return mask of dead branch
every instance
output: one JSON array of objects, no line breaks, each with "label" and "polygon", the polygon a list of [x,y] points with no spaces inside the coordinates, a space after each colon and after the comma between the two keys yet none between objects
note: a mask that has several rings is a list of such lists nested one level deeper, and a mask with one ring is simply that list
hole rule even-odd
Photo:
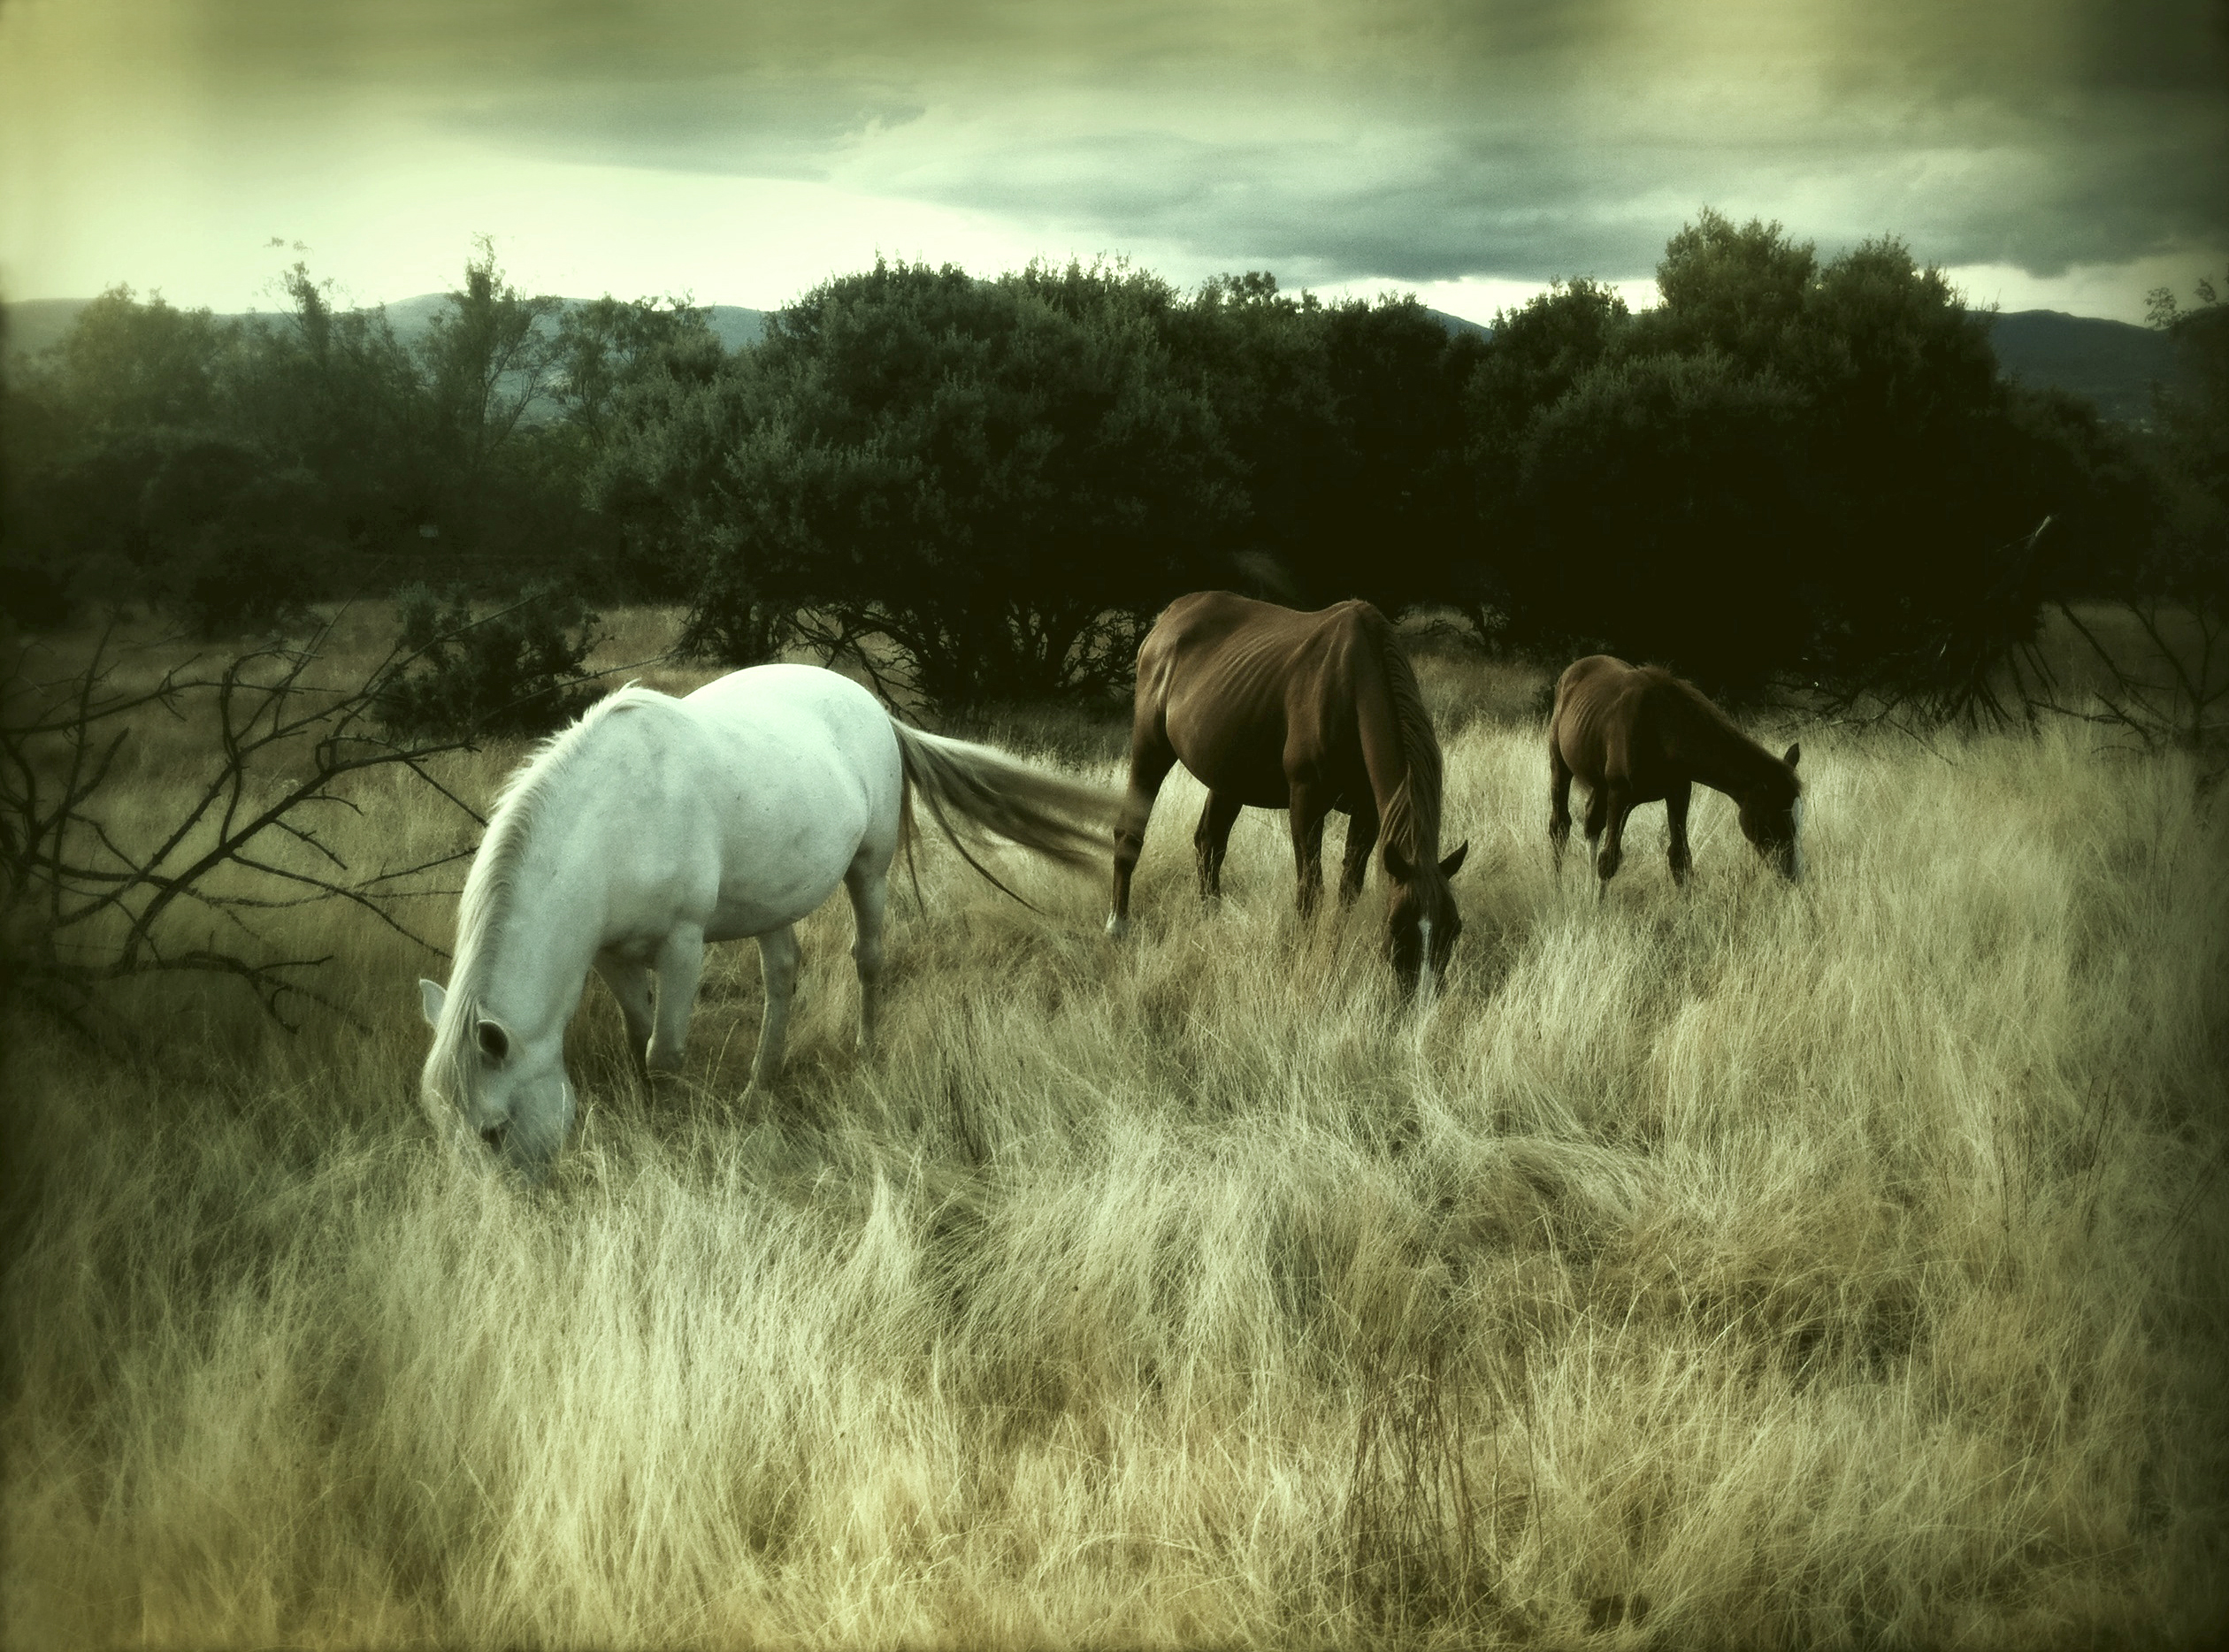
[{"label": "dead branch", "polygon": [[[406,866],[356,867],[320,827],[332,811],[363,813],[349,791],[359,776],[393,768],[410,776],[469,821],[485,822],[430,771],[433,760],[471,745],[466,738],[413,740],[389,736],[374,715],[382,689],[422,651],[393,650],[362,678],[333,685],[317,675],[336,619],[301,646],[257,648],[205,671],[194,660],[167,669],[153,688],[129,692],[111,687],[119,662],[105,637],[81,670],[46,682],[31,681],[25,653],[0,704],[0,935],[5,935],[7,976],[36,1001],[83,1004],[102,983],[160,973],[200,972],[239,978],[276,1020],[289,995],[332,1006],[303,978],[330,958],[292,955],[274,945],[258,919],[326,901],[352,906],[436,955],[441,949],[392,910],[394,902],[448,891],[411,886],[471,852],[444,853]],[[177,718],[213,717],[211,748],[187,797],[149,837],[117,824],[118,761],[139,731],[135,716],[156,709]],[[189,934],[191,912],[224,931]]]}]

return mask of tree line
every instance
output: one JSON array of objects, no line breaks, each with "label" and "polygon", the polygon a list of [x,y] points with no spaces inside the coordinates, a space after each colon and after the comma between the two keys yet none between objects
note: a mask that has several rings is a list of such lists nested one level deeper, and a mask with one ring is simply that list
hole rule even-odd
[{"label": "tree line", "polygon": [[57,346],[10,364],[0,448],[6,509],[0,522],[0,598],[32,624],[54,623],[87,603],[122,599],[161,605],[211,631],[251,629],[280,622],[289,608],[322,596],[384,590],[427,571],[471,584],[496,577],[607,586],[616,531],[586,501],[583,485],[617,387],[680,340],[719,347],[691,306],[604,299],[579,306],[518,292],[484,243],[421,337],[401,337],[383,309],[346,310],[299,264],[280,282],[288,306],[275,315],[226,319],[114,288],[85,306]]},{"label": "tree line", "polygon": [[563,303],[517,291],[484,244],[423,338],[400,340],[382,311],[344,310],[297,264],[282,316],[232,324],[115,290],[89,305],[60,345],[9,374],[1,595],[34,619],[120,593],[168,604],[207,626],[260,622],[279,604],[440,570],[455,580],[555,579],[597,598],[685,603],[690,648],[738,664],[801,640],[895,675],[942,705],[1099,692],[1123,680],[1139,629],[1175,593],[1227,585],[1306,606],[1360,595],[1390,611],[1433,602],[1467,613],[1490,646],[1551,656],[1593,646],[1674,665],[1722,692],[1789,679],[1955,689],[2031,635],[2049,599],[2141,591],[2221,613],[2228,555],[2223,304],[2207,285],[2191,310],[2160,294],[2153,316],[2195,358],[2194,386],[2141,430],[2108,424],[2078,397],[2011,385],[1997,371],[1983,316],[1892,239],[1825,259],[1779,227],[1705,212],[1666,244],[1655,308],[1637,312],[1597,281],[1561,280],[1480,334],[1451,330],[1413,298],[1325,303],[1252,272],[1183,291],[1127,263],[1032,266],[992,279],[899,261],[831,279],[770,317],[762,342],[730,354],[687,302]]}]

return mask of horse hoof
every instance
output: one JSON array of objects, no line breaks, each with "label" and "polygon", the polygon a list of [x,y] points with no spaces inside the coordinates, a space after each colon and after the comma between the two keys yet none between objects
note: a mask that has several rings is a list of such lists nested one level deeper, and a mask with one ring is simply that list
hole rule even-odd
[{"label": "horse hoof", "polygon": [[1105,925],[1106,933],[1110,938],[1120,941],[1129,934],[1130,925],[1127,918],[1117,914],[1110,914]]}]

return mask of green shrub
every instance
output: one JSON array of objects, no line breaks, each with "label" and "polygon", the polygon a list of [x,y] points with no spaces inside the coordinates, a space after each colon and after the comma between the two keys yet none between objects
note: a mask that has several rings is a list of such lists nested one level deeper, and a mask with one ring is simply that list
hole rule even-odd
[{"label": "green shrub", "polygon": [[310,620],[310,602],[321,593],[310,552],[297,539],[268,533],[228,532],[220,525],[209,531],[166,571],[167,606],[195,637],[205,639],[284,631]]},{"label": "green shrub", "polygon": [[535,736],[553,731],[580,713],[593,698],[584,662],[596,644],[599,619],[576,592],[548,585],[531,587],[509,605],[475,616],[471,600],[459,591],[441,595],[419,585],[401,593],[398,666],[379,693],[380,721],[392,734],[411,737]]}]

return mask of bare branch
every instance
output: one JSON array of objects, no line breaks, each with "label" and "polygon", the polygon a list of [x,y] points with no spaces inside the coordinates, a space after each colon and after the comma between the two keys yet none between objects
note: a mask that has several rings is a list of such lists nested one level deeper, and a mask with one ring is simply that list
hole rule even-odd
[{"label": "bare branch", "polygon": [[[15,952],[9,969],[42,1002],[82,998],[102,984],[153,973],[209,972],[241,979],[275,1020],[290,994],[334,1007],[297,978],[328,959],[262,956],[272,949],[256,918],[325,901],[342,901],[438,955],[441,950],[389,911],[386,903],[448,892],[401,886],[472,853],[466,849],[356,876],[347,856],[324,837],[313,812],[329,805],[362,815],[361,805],[340,789],[352,776],[399,768],[478,826],[486,822],[431,771],[433,759],[469,746],[464,739],[411,742],[373,732],[370,715],[389,673],[410,656],[394,647],[363,679],[334,687],[315,683],[312,671],[333,628],[329,621],[302,647],[260,648],[235,656],[211,676],[172,666],[151,691],[111,692],[116,653],[105,636],[77,674],[27,688],[20,675],[7,693],[0,736],[0,917]],[[207,707],[214,735],[205,769],[147,847],[116,823],[119,761],[141,717],[157,710],[185,718],[195,704]],[[183,906],[208,914],[234,940],[185,943],[176,933]],[[265,839],[300,845],[313,870],[272,857]]]}]

